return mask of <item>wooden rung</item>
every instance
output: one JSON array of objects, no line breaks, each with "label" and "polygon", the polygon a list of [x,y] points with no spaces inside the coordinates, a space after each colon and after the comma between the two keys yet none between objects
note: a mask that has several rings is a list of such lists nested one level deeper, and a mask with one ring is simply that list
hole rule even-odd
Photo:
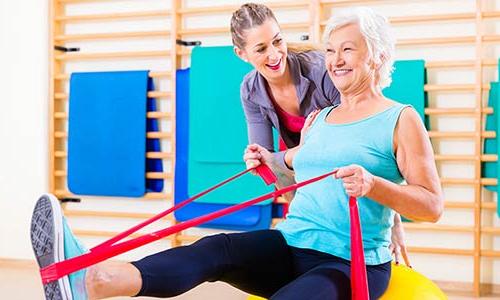
[{"label": "wooden rung", "polygon": [[[473,138],[475,137],[479,134],[475,132],[474,131],[460,132],[448,132],[432,131],[428,131],[429,137],[432,138]],[[483,138],[495,138],[496,136],[496,132],[494,131],[484,131],[480,133]]]},{"label": "wooden rung", "polygon": [[[471,91],[471,92],[475,90],[476,86],[475,84],[426,84],[424,87],[424,91],[428,92],[439,91],[460,92],[467,91]],[[490,85],[489,84],[485,84],[481,87],[484,91],[488,91],[490,89]]]},{"label": "wooden rung", "polygon": [[482,185],[497,185],[497,179],[495,178],[481,178],[479,181],[475,179],[463,178],[441,178],[441,183],[444,184],[465,184],[463,185],[475,184],[479,183]]},{"label": "wooden rung", "polygon": [[[178,14],[185,15],[207,14],[226,13],[231,13],[237,10],[241,6],[237,5],[229,5],[227,6],[198,7],[188,8],[179,8],[177,11]],[[273,3],[266,3],[267,6],[273,9],[287,8],[286,9],[307,7],[309,5],[308,1],[280,1]]]},{"label": "wooden rung", "polygon": [[422,223],[415,223],[403,222],[403,227],[404,225],[405,230],[427,230],[443,232],[450,232],[467,233],[474,232],[474,227],[470,226],[465,226],[443,225],[436,224]]},{"label": "wooden rung", "polygon": [[[474,115],[478,113],[480,109],[472,108],[425,108],[424,112],[425,112],[426,115]],[[491,114],[493,113],[493,109],[489,107],[482,109],[482,114]]]},{"label": "wooden rung", "polygon": [[[409,39],[400,40],[397,42],[397,46],[403,46],[424,45],[431,45],[454,44],[471,44],[476,42],[476,36],[458,36],[456,37],[441,37],[431,38]],[[483,42],[496,42],[500,41],[500,35],[485,35],[481,38]]]},{"label": "wooden rung", "polygon": [[483,12],[482,15],[483,18],[499,18],[500,16],[500,11],[490,11],[488,12]]},{"label": "wooden rung", "polygon": [[[435,160],[438,161],[472,161],[476,160],[479,156],[471,155],[435,155]],[[497,155],[487,154],[480,156],[481,161],[486,162],[492,162],[497,161]]]},{"label": "wooden rung", "polygon": [[[477,61],[473,60],[458,60],[456,61],[441,61],[427,62],[425,63],[425,67],[426,69],[435,68],[447,68],[456,67],[456,68],[471,67],[469,68],[475,67]],[[498,63],[499,62],[495,59],[483,59],[482,62],[482,66],[485,67],[497,67]]]},{"label": "wooden rung", "polygon": [[[151,193],[146,193],[142,198],[150,200],[167,200],[172,201],[173,197],[171,193],[167,193],[149,192]],[[58,198],[74,197],[76,196],[67,190],[58,189],[54,191],[54,195]]]},{"label": "wooden rung", "polygon": [[[165,77],[169,78],[173,75],[170,74],[173,72],[169,71],[150,71],[149,76],[149,77],[154,78],[161,78]],[[55,81],[56,80],[67,80],[71,77],[70,76],[69,74],[58,74],[54,76]]]},{"label": "wooden rung", "polygon": [[[151,139],[155,139],[172,138],[173,136],[173,134],[169,132],[147,132],[146,135],[146,137]],[[69,133],[61,131],[57,131],[55,132],[54,133],[54,137],[57,138],[67,138]]]},{"label": "wooden rung", "polygon": [[475,18],[475,13],[454,13],[452,14],[442,14],[426,15],[412,16],[394,17],[390,17],[389,20],[391,24],[396,24],[419,23],[425,22],[448,21],[470,20]]},{"label": "wooden rung", "polygon": [[442,184],[462,184],[466,185],[473,184],[477,184],[478,182],[478,180],[465,178],[441,178],[440,180]]},{"label": "wooden rung", "polygon": [[54,114],[54,118],[57,119],[67,119],[68,115],[66,112],[55,112]]},{"label": "wooden rung", "polygon": [[[451,201],[445,201],[445,204],[444,202],[446,208],[461,209],[472,209],[477,205],[473,202],[469,202]],[[482,202],[481,205],[481,209],[486,210],[491,210],[496,211],[497,207],[495,206],[498,205],[494,202]]]},{"label": "wooden rung", "polygon": [[480,182],[482,186],[483,185],[492,186],[497,185],[497,178],[481,178]]},{"label": "wooden rung", "polygon": [[499,235],[500,233],[500,228],[498,227],[482,227],[481,230],[483,233],[495,235]]},{"label": "wooden rung", "polygon": [[[170,159],[174,158],[174,154],[166,152],[146,152],[146,158],[155,159]],[[60,158],[66,158],[67,156],[67,152],[63,151],[55,151],[54,154],[55,157]]]},{"label": "wooden rung", "polygon": [[[173,175],[169,173],[161,172],[147,172],[146,174],[146,178],[149,179],[172,179],[173,177]],[[64,170],[55,170],[54,175],[57,177],[65,177],[67,176],[67,172]]]},{"label": "wooden rung", "polygon": [[[120,218],[143,219],[149,219],[155,216],[155,214],[147,213],[124,212],[108,211],[102,211],[80,210],[73,210],[65,209],[64,212],[65,216],[78,217],[101,217]],[[174,218],[168,216],[161,219],[165,220],[171,220]]]},{"label": "wooden rung", "polygon": [[144,196],[145,199],[158,200],[158,199],[165,200],[172,200],[172,194],[167,193],[149,192],[151,193],[146,193]]},{"label": "wooden rung", "polygon": [[481,256],[486,257],[500,258],[500,251],[488,250],[481,250]]},{"label": "wooden rung", "polygon": [[[148,112],[147,114],[147,118],[152,119],[171,119],[174,117],[172,113],[166,112]],[[64,112],[58,112],[54,113],[54,118],[57,119],[66,119],[68,118],[68,114]]]},{"label": "wooden rung", "polygon": [[483,42],[499,42],[500,40],[500,35],[484,35],[482,39]]},{"label": "wooden rung", "polygon": [[[167,98],[172,96],[172,94],[171,92],[161,91],[151,91],[147,93],[148,98]],[[54,95],[54,99],[59,100],[67,100],[68,98],[68,94],[64,93],[55,93]]]},{"label": "wooden rung", "polygon": [[174,118],[174,114],[169,112],[148,112],[147,114],[147,118],[154,119],[170,119]]},{"label": "wooden rung", "polygon": [[54,195],[58,198],[60,199],[61,198],[72,197],[73,195],[72,193],[67,190],[58,189],[54,191]]},{"label": "wooden rung", "polygon": [[453,255],[466,256],[471,256],[475,253],[474,252],[473,250],[461,249],[454,249],[440,248],[418,247],[407,247],[409,252],[412,253],[416,253],[437,254]]},{"label": "wooden rung", "polygon": [[155,159],[170,159],[174,158],[174,154],[165,152],[147,152],[146,154],[146,158]]},{"label": "wooden rung", "polygon": [[469,209],[474,208],[475,204],[473,202],[469,202],[451,201],[445,201],[444,204],[445,208],[456,209]]},{"label": "wooden rung", "polygon": [[65,170],[55,170],[54,172],[54,176],[59,177],[66,177],[67,173]]},{"label": "wooden rung", "polygon": [[151,91],[147,93],[147,96],[150,98],[168,98],[172,96],[172,94],[171,92],[159,91]]},{"label": "wooden rung", "polygon": [[82,15],[69,15],[57,16],[53,19],[57,22],[67,22],[65,23],[74,22],[99,21],[111,21],[127,19],[153,18],[165,18],[171,15],[171,10],[159,10],[157,11],[142,11],[134,12],[118,13],[104,14]]},{"label": "wooden rung", "polygon": [[67,138],[68,134],[67,132],[57,131],[55,132],[54,133],[54,137],[57,138]]},{"label": "wooden rung", "polygon": [[[229,27],[214,27],[210,28],[200,28],[184,29],[180,29],[178,30],[178,34],[182,36],[193,35],[216,34],[230,33],[229,32]],[[309,23],[286,23],[284,24],[280,24],[280,27],[284,30],[307,29],[311,26],[310,25]]]},{"label": "wooden rung", "polygon": [[67,156],[67,152],[63,151],[55,151],[54,154],[55,157],[58,158],[66,158]]},{"label": "wooden rung", "polygon": [[154,139],[172,138],[173,136],[173,134],[169,132],[147,132],[146,135],[147,138]]},{"label": "wooden rung", "polygon": [[164,172],[147,172],[146,174],[146,178],[149,179],[171,179],[173,178],[173,174]]},{"label": "wooden rung", "polygon": [[497,208],[497,203],[495,202],[482,202],[481,204],[481,208],[487,210],[495,210],[496,212]]},{"label": "wooden rung", "polygon": [[[393,25],[402,24],[431,22],[444,21],[470,20],[475,18],[475,13],[455,13],[453,14],[442,14],[422,15],[406,16],[396,17],[392,17],[388,18],[389,22]],[[326,26],[327,22],[326,20],[320,23],[322,26]]]},{"label": "wooden rung", "polygon": [[150,71],[149,76],[152,78],[159,78],[168,77],[168,78],[172,77],[172,71]]},{"label": "wooden rung", "polygon": [[149,57],[157,57],[170,58],[171,51],[167,50],[161,51],[145,51],[123,52],[109,52],[99,53],[77,53],[59,54],[54,57],[57,60],[61,60],[65,61],[70,60],[75,60],[108,59],[127,59]]},{"label": "wooden rung", "polygon": [[54,38],[55,41],[63,42],[74,41],[100,40],[105,39],[114,39],[135,38],[162,37],[167,38],[171,35],[170,31],[143,31],[139,32],[123,32],[101,33],[77,34],[60,35],[56,35]]}]

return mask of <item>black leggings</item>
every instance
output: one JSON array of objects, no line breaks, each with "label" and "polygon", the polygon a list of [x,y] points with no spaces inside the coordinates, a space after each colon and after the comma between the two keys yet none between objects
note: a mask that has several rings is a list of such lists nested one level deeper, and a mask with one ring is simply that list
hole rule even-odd
[{"label": "black leggings", "polygon": [[[140,271],[142,278],[142,288],[137,296],[172,297],[183,293],[206,281],[222,281],[248,293],[272,299],[350,299],[350,262],[332,255],[308,249],[302,249],[288,246],[281,233],[276,230],[262,230],[251,232],[215,235],[203,238],[191,245],[174,248],[154,254],[132,263]],[[367,266],[368,285],[371,299],[378,299],[387,288],[391,271],[390,262],[379,265]]]}]

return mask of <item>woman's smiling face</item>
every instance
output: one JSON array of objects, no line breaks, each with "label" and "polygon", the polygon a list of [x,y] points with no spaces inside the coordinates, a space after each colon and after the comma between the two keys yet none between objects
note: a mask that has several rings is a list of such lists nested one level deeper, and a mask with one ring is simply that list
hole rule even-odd
[{"label": "woman's smiling face", "polygon": [[270,18],[260,25],[245,31],[245,45],[244,49],[240,49],[236,48],[236,53],[244,60],[248,62],[262,75],[269,81],[281,77],[285,73],[287,53],[287,47],[282,37],[280,29],[276,21]]},{"label": "woman's smiling face", "polygon": [[364,38],[357,24],[348,24],[331,32],[326,48],[325,63],[329,75],[337,89],[342,93],[350,93],[359,91],[372,84],[375,80],[375,73],[373,64]]}]

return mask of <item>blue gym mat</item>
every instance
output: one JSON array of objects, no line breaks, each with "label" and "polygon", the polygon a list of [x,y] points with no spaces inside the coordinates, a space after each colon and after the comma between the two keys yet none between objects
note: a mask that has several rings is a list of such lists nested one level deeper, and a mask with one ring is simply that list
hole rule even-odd
[{"label": "blue gym mat", "polygon": [[152,83],[147,71],[125,71],[121,72],[100,72],[72,73],[70,81],[69,116],[68,135],[68,189],[75,194],[86,195],[140,197],[148,190],[160,191],[163,187],[163,182],[145,180],[146,165],[153,171],[162,171],[161,160],[151,160],[147,163],[145,156],[146,151],[160,151],[160,145],[159,140],[146,140],[146,130],[158,130],[157,120],[146,120],[146,109],[155,109],[156,105],[154,99],[147,99],[148,88],[152,88]]},{"label": "blue gym mat", "polygon": [[[177,70],[176,81],[176,153],[174,189],[174,196],[176,205],[191,196],[188,192],[188,175],[189,127],[189,77],[190,73],[189,69]],[[201,227],[218,228],[232,230],[252,230],[265,229],[270,227],[271,219],[271,204],[265,205],[252,206],[206,223]],[[199,203],[193,202],[173,213],[178,221],[184,221],[222,209],[232,205],[225,204],[205,203]]]}]

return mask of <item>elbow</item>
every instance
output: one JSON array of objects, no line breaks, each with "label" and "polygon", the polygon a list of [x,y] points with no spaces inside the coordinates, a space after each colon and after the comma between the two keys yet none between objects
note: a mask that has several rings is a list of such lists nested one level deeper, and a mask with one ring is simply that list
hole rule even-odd
[{"label": "elbow", "polygon": [[431,202],[431,207],[428,221],[434,223],[436,223],[441,217],[443,213],[444,209],[444,203],[442,195],[439,194],[434,196]]}]

